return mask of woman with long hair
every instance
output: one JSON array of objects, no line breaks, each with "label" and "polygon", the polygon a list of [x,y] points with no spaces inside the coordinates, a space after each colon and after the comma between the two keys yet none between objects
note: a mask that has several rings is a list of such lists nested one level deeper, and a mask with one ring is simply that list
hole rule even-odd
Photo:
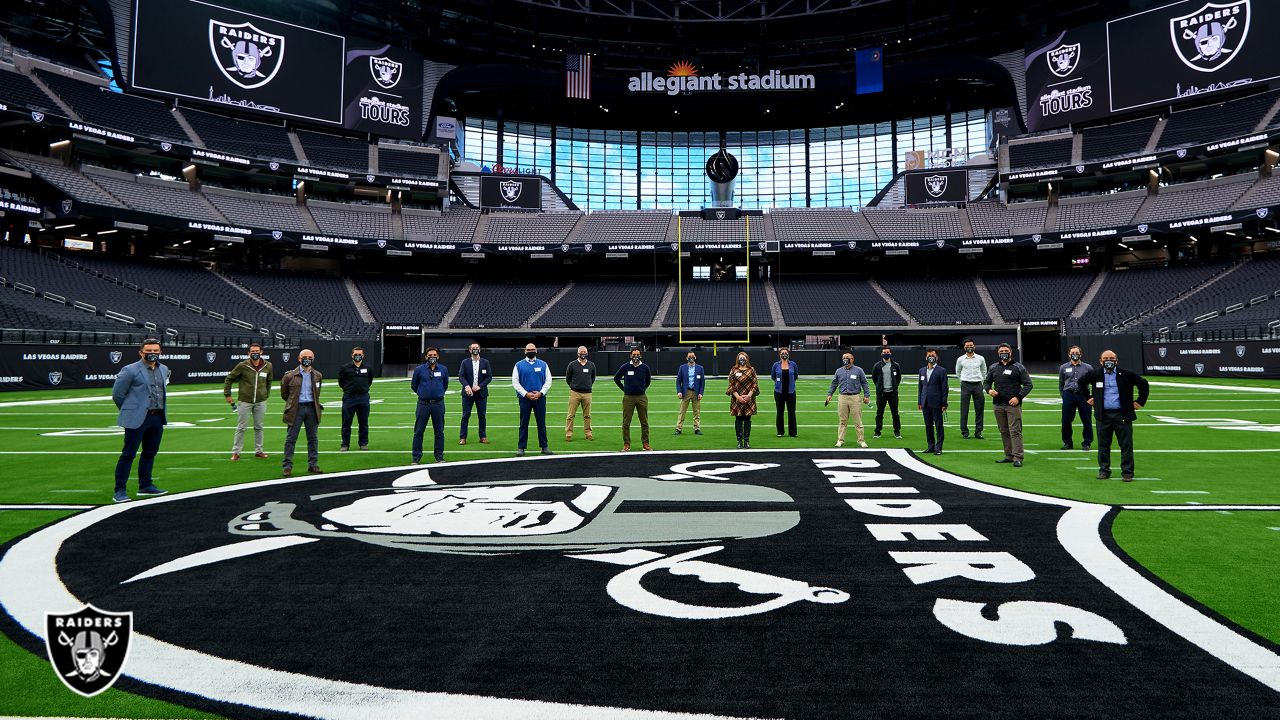
[{"label": "woman with long hair", "polygon": [[749,358],[745,352],[739,352],[734,366],[729,373],[728,388],[726,392],[731,398],[731,413],[735,418],[735,429],[738,441],[737,448],[750,448],[751,417],[757,412],[756,399],[760,392],[756,372],[750,362]]}]

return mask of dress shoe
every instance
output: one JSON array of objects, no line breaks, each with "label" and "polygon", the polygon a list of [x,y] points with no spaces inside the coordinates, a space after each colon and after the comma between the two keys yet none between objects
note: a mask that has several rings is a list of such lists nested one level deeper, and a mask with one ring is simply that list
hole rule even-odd
[{"label": "dress shoe", "polygon": [[458,441],[458,445],[463,446],[467,444],[467,439],[465,438],[460,438]]},{"label": "dress shoe", "polygon": [[881,435],[880,433],[876,433],[873,435],[873,439],[881,439]]},{"label": "dress shoe", "polygon": [[233,461],[237,461],[241,458],[239,453],[233,453],[231,456],[230,460]]},{"label": "dress shoe", "polygon": [[942,450],[938,449],[940,450],[935,450],[934,453],[936,455],[943,455]]},{"label": "dress shoe", "polygon": [[630,451],[630,447],[629,443],[623,445],[622,450],[624,452]]},{"label": "dress shoe", "polygon": [[1011,458],[1009,457],[1005,457],[1001,459],[994,462],[999,463],[1011,463],[1015,461]]},{"label": "dress shoe", "polygon": [[314,474],[322,474],[323,470],[317,465],[313,465],[308,467],[308,472]]},{"label": "dress shoe", "polygon": [[345,445],[341,445],[339,448],[339,452],[344,452],[344,453],[349,451],[349,446]]},{"label": "dress shoe", "polygon": [[262,451],[257,451],[254,456],[257,458],[264,459],[269,457],[269,455]]},{"label": "dress shoe", "polygon": [[868,444],[864,441],[859,441],[858,445],[862,448],[868,448]]},{"label": "dress shoe", "polygon": [[743,449],[750,449],[750,445],[749,441],[744,440],[743,445]]},{"label": "dress shoe", "polygon": [[1066,443],[1061,446],[1060,450],[1069,450],[1073,449],[1073,445],[1069,443]]},{"label": "dress shoe", "polygon": [[293,473],[292,468],[282,468],[282,477],[290,477]]},{"label": "dress shoe", "polygon": [[565,438],[565,442],[572,442],[572,436],[566,436]]},{"label": "dress shoe", "polygon": [[1023,464],[1021,460],[1014,460],[1013,463],[1013,467],[1017,468],[1022,467],[1022,463]]},{"label": "dress shoe", "polygon": [[699,429],[695,429],[694,434],[700,436],[703,434],[701,430]]},{"label": "dress shoe", "polygon": [[1131,482],[1135,479],[1133,475],[1122,475],[1122,480],[1125,482]]},{"label": "dress shoe", "polygon": [[964,439],[969,439],[969,437],[970,437],[968,433],[962,433],[961,438]]},{"label": "dress shoe", "polygon": [[421,465],[421,461],[419,460],[413,460],[412,462],[411,460],[411,465],[416,466]]},{"label": "dress shoe", "polygon": [[1097,479],[1102,480],[1107,480],[1111,478],[1110,473],[1099,472],[1097,475]]},{"label": "dress shoe", "polygon": [[984,439],[982,434],[980,433],[976,433],[978,434],[975,434],[974,438],[980,440]]},{"label": "dress shoe", "polygon": [[643,450],[646,451],[652,451],[652,447],[648,444],[646,443],[642,445]]},{"label": "dress shoe", "polygon": [[673,434],[677,436],[681,435],[682,434],[682,430],[680,428],[676,428]]},{"label": "dress shoe", "polygon": [[482,444],[490,444],[488,439],[485,437],[483,437],[478,441]]},{"label": "dress shoe", "polygon": [[594,441],[594,436],[589,434],[590,435],[586,435],[586,440],[590,442],[590,441]]},{"label": "dress shoe", "polygon": [[1090,444],[1087,443],[1082,445],[1081,450],[1084,451],[1089,451],[1091,448]]}]

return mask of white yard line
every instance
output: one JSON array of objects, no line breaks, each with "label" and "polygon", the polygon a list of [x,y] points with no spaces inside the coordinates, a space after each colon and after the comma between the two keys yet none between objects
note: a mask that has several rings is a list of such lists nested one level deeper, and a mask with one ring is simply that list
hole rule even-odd
[{"label": "white yard line", "polygon": [[1211,494],[1207,491],[1193,490],[1152,490],[1149,492],[1156,494]]},{"label": "white yard line", "polygon": [[41,504],[4,504],[0,506],[0,510],[83,510],[98,507],[97,505],[63,505]]},{"label": "white yard line", "polygon": [[[1120,507],[1126,510],[1165,510],[1188,511],[1204,510],[1209,511],[1243,511],[1247,510],[1256,511],[1280,511],[1280,505],[1234,505],[1225,504],[1221,505],[1125,505]],[[1269,528],[1275,530],[1280,530],[1280,528]]]}]

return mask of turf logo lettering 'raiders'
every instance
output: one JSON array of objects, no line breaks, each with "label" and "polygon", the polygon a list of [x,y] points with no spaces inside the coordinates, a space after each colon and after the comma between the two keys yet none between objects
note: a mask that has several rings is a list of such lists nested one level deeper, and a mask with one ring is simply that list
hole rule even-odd
[{"label": "turf logo lettering 'raiders'", "polygon": [[47,655],[60,680],[71,690],[86,697],[91,697],[104,691],[114,684],[127,658],[132,629],[132,613],[111,613],[87,606],[75,612],[63,614],[47,613],[45,621]]},{"label": "turf logo lettering 'raiders'", "polygon": [[575,455],[466,462],[250,483],[89,510],[12,541],[0,557],[0,628],[32,652],[43,652],[46,612],[73,612],[87,603],[107,604],[146,619],[146,633],[134,632],[124,687],[226,715],[267,712],[313,716],[566,717],[847,717],[850,706],[869,717],[898,717],[907,702],[919,716],[1041,717],[1048,711],[1046,688],[1070,688],[1070,715],[1084,717],[1268,717],[1280,712],[1280,659],[1275,648],[1193,605],[1127,562],[1108,537],[1117,508],[1008,490],[942,472],[901,451],[762,451]]},{"label": "turf logo lettering 'raiders'", "polygon": [[283,64],[285,52],[285,37],[258,29],[251,23],[230,24],[210,19],[209,24],[209,40],[214,62],[226,78],[241,88],[252,89],[261,87],[271,82]]},{"label": "turf logo lettering 'raiders'", "polygon": [[1248,37],[1251,17],[1250,0],[1237,0],[1236,2],[1222,3],[1208,2],[1194,12],[1170,18],[1170,30],[1175,51],[1182,62],[1189,67],[1200,72],[1214,72],[1224,67],[1239,54]]}]

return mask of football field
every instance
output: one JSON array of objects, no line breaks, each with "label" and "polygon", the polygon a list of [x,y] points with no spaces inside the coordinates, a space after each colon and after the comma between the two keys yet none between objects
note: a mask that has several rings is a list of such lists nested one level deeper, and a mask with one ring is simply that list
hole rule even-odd
[{"label": "football field", "polygon": [[[1035,376],[1036,388],[1024,404],[1025,464],[1020,468],[994,462],[1004,455],[991,404],[986,405],[984,439],[961,439],[958,389],[954,381],[943,455],[925,455],[924,427],[911,385],[902,387],[902,439],[895,439],[888,411],[882,438],[873,440],[875,397],[863,413],[870,448],[914,450],[922,462],[982,483],[1040,495],[1119,507],[1108,528],[1116,546],[1139,566],[1187,598],[1265,642],[1280,643],[1280,397],[1280,382],[1153,378],[1150,399],[1135,425],[1136,480],[1120,482],[1118,448],[1113,451],[1113,480],[1098,480],[1096,451],[1082,451],[1079,424],[1074,431],[1075,450],[1060,450],[1060,408],[1054,377]],[[0,397],[0,537],[8,551],[16,538],[110,501],[113,469],[122,438],[108,390],[8,393]],[[253,458],[252,428],[246,434],[246,451],[238,462],[229,461],[236,416],[222,399],[221,385],[171,386],[167,427],[154,472],[155,484],[175,494],[280,478],[284,431],[279,419],[283,404],[276,394],[267,411],[265,459]],[[210,716],[206,712],[115,688],[88,700],[72,694],[56,677],[48,660],[12,638],[25,631],[6,615],[0,640],[0,715],[185,718]],[[408,465],[416,401],[405,379],[385,379],[374,384],[369,450],[352,450],[339,454],[340,401],[335,386],[326,382],[319,465],[329,474]],[[679,404],[671,378],[660,378],[650,389],[649,420],[653,450],[722,451],[734,449],[734,426],[723,379],[709,379],[701,415],[702,435],[695,435],[691,410],[682,435],[673,435]],[[837,420],[836,403],[823,407],[828,380],[806,379],[798,384],[798,437],[777,437],[771,393],[761,395],[746,461],[757,451],[834,450]],[[551,449],[557,454],[610,453],[621,450],[621,393],[606,379],[597,382],[592,412],[594,442],[585,440],[579,413],[572,442],[565,439],[564,423],[567,389],[559,378],[548,395],[547,423]],[[517,400],[508,386],[495,383],[488,402],[488,445],[480,445],[474,416],[468,445],[458,446],[460,403],[455,389],[446,402],[445,463],[514,457],[518,419]],[[641,454],[639,419],[632,424],[632,454]],[[305,436],[300,441],[294,470],[305,469]],[[103,564],[112,562],[115,547],[98,547]],[[424,458],[431,469],[431,429],[427,429]],[[851,426],[844,447],[857,451],[856,434]],[[537,456],[536,431],[531,431],[530,456]],[[136,492],[136,468],[128,489]]]}]

